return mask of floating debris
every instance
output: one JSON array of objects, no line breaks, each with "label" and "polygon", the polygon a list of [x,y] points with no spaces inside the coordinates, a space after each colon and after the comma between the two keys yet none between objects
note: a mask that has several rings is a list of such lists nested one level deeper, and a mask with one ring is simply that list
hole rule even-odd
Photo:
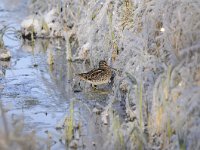
[{"label": "floating debris", "polygon": [[30,16],[23,20],[21,24],[22,38],[25,39],[31,40],[37,38],[46,38],[59,37],[63,37],[62,32],[61,33],[62,26],[59,20],[59,13],[55,7],[48,12],[42,16],[37,15],[35,16]]},{"label": "floating debris", "polygon": [[70,143],[69,147],[73,149],[77,149],[78,147],[78,141],[76,140],[72,140]]},{"label": "floating debris", "polygon": [[91,111],[94,113],[100,115],[101,111],[102,110],[98,109],[96,107]]},{"label": "floating debris", "polygon": [[9,51],[2,49],[0,49],[0,60],[3,61],[9,61],[11,57],[11,55]]},{"label": "floating debris", "polygon": [[101,113],[101,117],[102,121],[104,124],[104,125],[108,125],[108,113],[106,109],[105,111]]}]

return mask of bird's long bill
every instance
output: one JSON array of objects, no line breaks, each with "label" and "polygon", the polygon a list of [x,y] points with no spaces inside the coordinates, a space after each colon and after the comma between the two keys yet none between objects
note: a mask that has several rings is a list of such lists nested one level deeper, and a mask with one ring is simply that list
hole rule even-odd
[{"label": "bird's long bill", "polygon": [[115,71],[120,71],[114,68],[110,67],[112,69]]},{"label": "bird's long bill", "polygon": [[120,74],[123,72],[119,70],[111,67],[110,68]]}]

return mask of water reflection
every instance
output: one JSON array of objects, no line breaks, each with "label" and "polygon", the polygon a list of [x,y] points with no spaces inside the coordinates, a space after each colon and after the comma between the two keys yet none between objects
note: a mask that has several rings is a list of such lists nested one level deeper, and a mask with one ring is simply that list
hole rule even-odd
[{"label": "water reflection", "polygon": [[8,10],[12,10],[20,7],[20,5],[22,5],[21,1],[23,0],[0,0],[1,4],[1,7],[7,9]]},{"label": "water reflection", "polygon": [[[79,81],[75,74],[82,72],[88,71],[90,66],[84,63],[68,62],[66,54],[65,43],[62,39],[56,39],[52,40],[44,39],[38,39],[33,43],[26,41],[24,43],[21,47],[14,52],[16,52],[11,61],[10,69],[7,69],[3,83],[5,87],[2,92],[2,100],[4,105],[12,104],[12,108],[8,113],[11,115],[23,114],[25,119],[25,129],[28,131],[35,129],[39,135],[45,136],[47,130],[52,134],[57,135],[57,139],[59,139],[61,135],[55,130],[56,125],[64,116],[69,115],[69,106],[70,102],[74,101],[74,113],[75,121],[82,123],[82,143],[92,146],[91,141],[98,141],[97,146],[101,147],[103,143],[103,136],[106,132],[107,128],[101,125],[101,118],[92,113],[93,107],[103,108],[107,103],[107,94],[110,92],[94,91],[90,89],[90,85],[83,82],[79,85]],[[75,92],[74,88],[81,86],[79,92]],[[49,59],[51,59],[52,63],[49,63]]]}]

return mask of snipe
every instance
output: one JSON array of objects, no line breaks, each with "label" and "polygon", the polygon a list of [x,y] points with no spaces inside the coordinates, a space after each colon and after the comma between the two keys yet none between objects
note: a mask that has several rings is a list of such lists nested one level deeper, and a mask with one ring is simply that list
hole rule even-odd
[{"label": "snipe", "polygon": [[112,71],[110,66],[108,66],[106,61],[102,60],[99,63],[99,68],[95,69],[92,70],[86,73],[82,73],[77,75],[81,78],[80,79],[92,84],[92,86],[94,86],[104,84],[109,82],[112,75]]}]

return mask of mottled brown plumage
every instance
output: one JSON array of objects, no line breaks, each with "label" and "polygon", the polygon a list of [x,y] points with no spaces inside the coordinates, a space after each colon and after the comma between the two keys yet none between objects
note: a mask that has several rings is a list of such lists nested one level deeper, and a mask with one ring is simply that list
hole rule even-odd
[{"label": "mottled brown plumage", "polygon": [[103,61],[103,60],[99,62],[99,68],[95,69],[92,70],[86,73],[82,73],[77,75],[81,78],[80,79],[92,84],[93,85],[97,85],[104,84],[109,82],[112,74],[111,68],[107,65],[106,61]]}]

